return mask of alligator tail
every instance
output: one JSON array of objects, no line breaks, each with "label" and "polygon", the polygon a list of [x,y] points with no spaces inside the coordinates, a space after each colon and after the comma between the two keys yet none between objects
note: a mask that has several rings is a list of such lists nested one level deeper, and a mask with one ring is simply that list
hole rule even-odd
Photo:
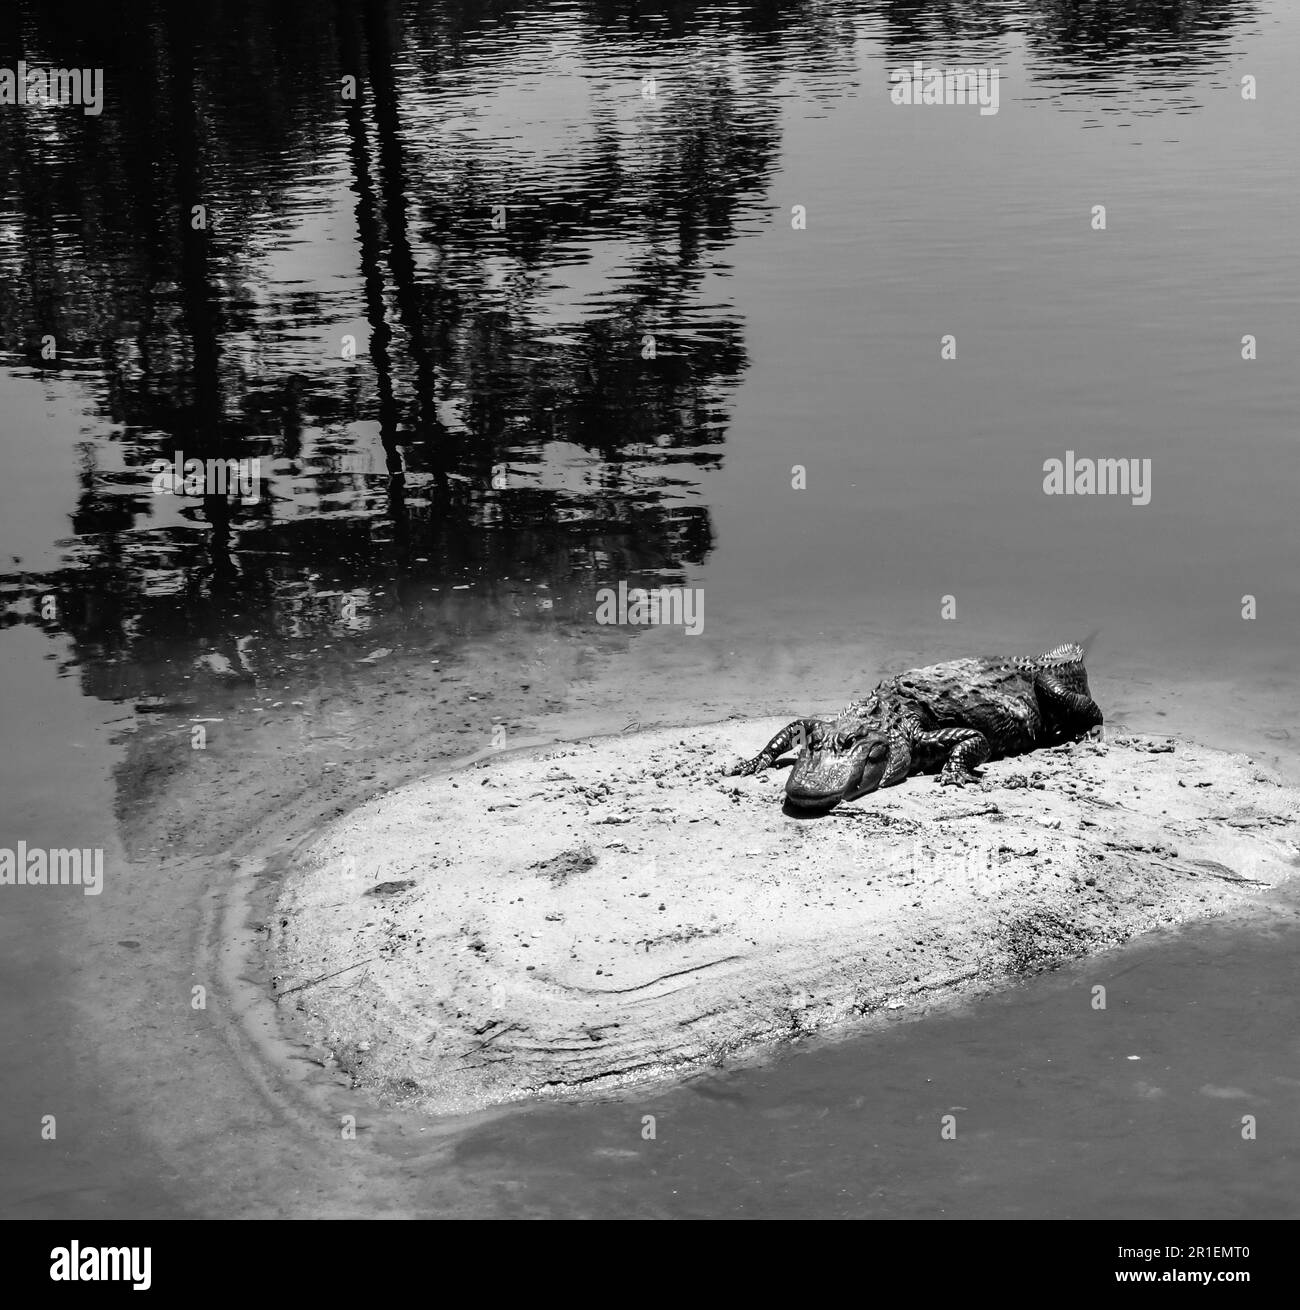
[{"label": "alligator tail", "polygon": [[1037,662],[1043,665],[1083,664],[1089,651],[1099,634],[1100,629],[1094,629],[1082,642],[1063,644],[1039,656]]}]

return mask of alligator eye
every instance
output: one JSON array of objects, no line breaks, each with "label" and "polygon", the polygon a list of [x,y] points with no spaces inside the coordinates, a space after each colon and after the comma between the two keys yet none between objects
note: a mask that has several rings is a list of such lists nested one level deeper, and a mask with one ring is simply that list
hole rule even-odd
[{"label": "alligator eye", "polygon": [[886,757],[888,753],[888,745],[884,742],[877,742],[873,744],[868,753],[868,759],[873,762],[878,762]]}]

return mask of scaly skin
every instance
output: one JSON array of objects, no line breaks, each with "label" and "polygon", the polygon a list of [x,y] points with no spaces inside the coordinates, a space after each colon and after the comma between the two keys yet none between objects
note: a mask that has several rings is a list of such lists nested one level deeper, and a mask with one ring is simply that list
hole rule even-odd
[{"label": "scaly skin", "polygon": [[758,755],[725,772],[731,775],[753,774],[771,767],[779,756],[796,745],[800,752],[785,786],[788,803],[804,811],[823,811],[918,773],[939,772],[939,784],[961,786],[980,781],[975,771],[985,761],[1012,757],[1085,736],[1102,724],[1102,712],[1090,696],[1082,646],[1064,645],[1037,657],[967,658],[911,670],[881,682],[866,700],[851,702],[837,717],[797,719],[776,735]]}]

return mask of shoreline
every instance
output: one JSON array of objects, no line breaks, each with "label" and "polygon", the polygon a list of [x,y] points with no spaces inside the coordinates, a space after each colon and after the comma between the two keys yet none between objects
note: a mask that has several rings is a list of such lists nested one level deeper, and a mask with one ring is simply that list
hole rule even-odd
[{"label": "shoreline", "polygon": [[280,1018],[304,1025],[330,1063],[380,1103],[444,1114],[663,1081],[814,1034],[851,1036],[925,1005],[964,1000],[1068,960],[1104,951],[1152,929],[1226,913],[1292,873],[1300,846],[1300,794],[1247,758],[1168,739],[1129,737],[1054,749],[987,766],[983,787],[954,792],[917,778],[811,821],[786,817],[778,801],[783,771],[733,780],[717,770],[782,725],[774,719],[661,730],[521,749],[417,780],[357,807],[303,846],[280,882],[270,943]]}]

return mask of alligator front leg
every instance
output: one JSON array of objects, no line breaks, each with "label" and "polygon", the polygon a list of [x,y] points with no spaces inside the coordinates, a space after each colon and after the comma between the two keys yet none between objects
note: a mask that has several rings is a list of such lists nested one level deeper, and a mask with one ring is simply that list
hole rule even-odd
[{"label": "alligator front leg", "polygon": [[815,729],[835,720],[824,718],[805,718],[791,722],[772,738],[769,742],[755,757],[723,771],[724,776],[739,776],[760,773],[771,767],[780,756],[793,747],[802,748],[804,744],[812,740]]},{"label": "alligator front leg", "polygon": [[952,728],[919,734],[913,741],[913,751],[919,749],[944,761],[938,780],[939,785],[962,786],[979,783],[980,777],[973,771],[991,755],[991,747],[986,737],[978,730],[967,728]]}]

